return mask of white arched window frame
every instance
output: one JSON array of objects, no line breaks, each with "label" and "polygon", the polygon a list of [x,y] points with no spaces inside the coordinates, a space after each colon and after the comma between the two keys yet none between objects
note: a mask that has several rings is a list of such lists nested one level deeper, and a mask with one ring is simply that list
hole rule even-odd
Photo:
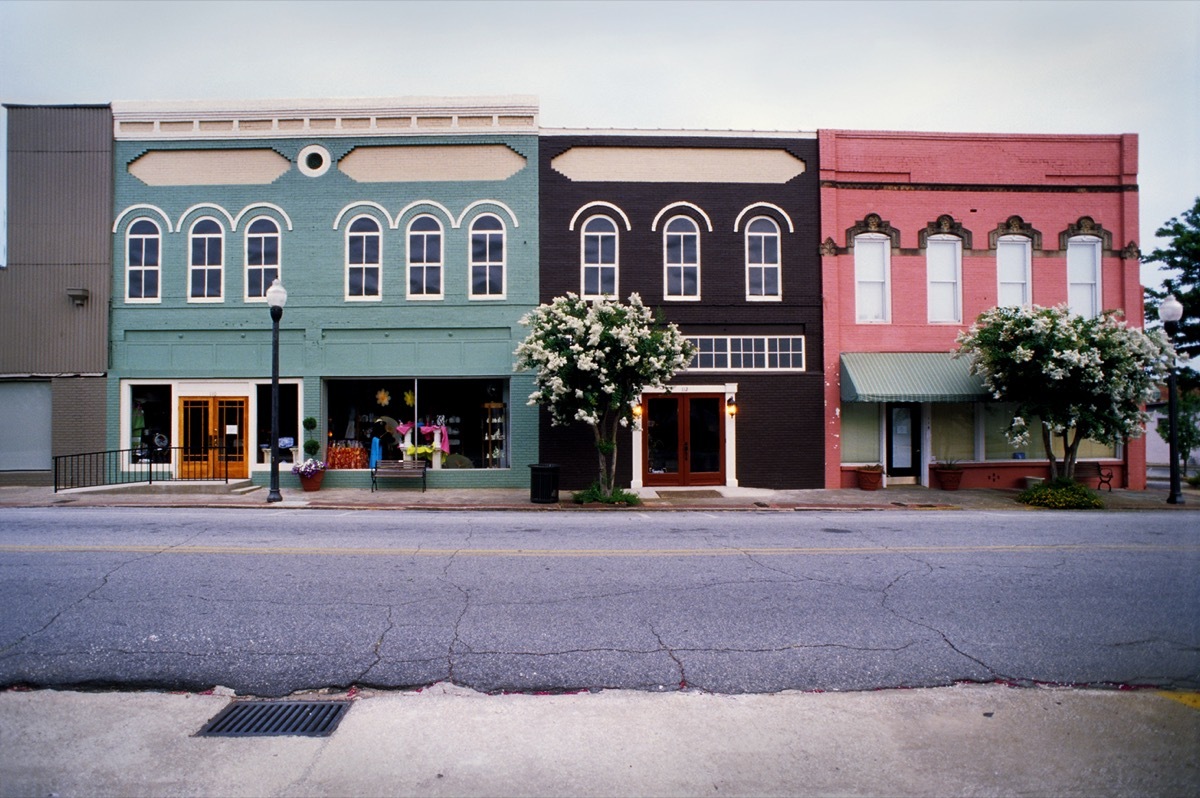
[{"label": "white arched window frame", "polygon": [[781,241],[779,228],[775,221],[767,217],[756,217],[747,225],[745,234],[746,290],[747,299],[751,301],[781,301]]},{"label": "white arched window frame", "polygon": [[1032,283],[1031,278],[1032,242],[1029,237],[1021,235],[1004,235],[997,238],[996,251],[997,285],[997,306],[1028,307],[1032,304]]},{"label": "white arched window frame", "polygon": [[132,303],[161,303],[161,229],[157,223],[149,219],[138,218],[128,227],[126,233],[126,301]]},{"label": "white arched window frame", "polygon": [[195,221],[190,229],[189,240],[188,302],[223,302],[224,265],[224,229],[218,221],[211,217],[204,217]]},{"label": "white arched window frame", "polygon": [[1067,246],[1067,273],[1068,293],[1067,300],[1070,311],[1081,316],[1092,317],[1099,315],[1102,309],[1102,282],[1101,277],[1102,255],[1102,240],[1097,236],[1075,236],[1068,239]]},{"label": "white arched window frame", "polygon": [[471,299],[504,299],[506,295],[506,229],[502,220],[494,214],[482,214],[473,220],[470,227],[470,276],[469,295]]},{"label": "white arched window frame", "polygon": [[664,299],[678,301],[698,301],[701,296],[701,262],[699,228],[691,218],[684,216],[676,216],[668,221],[664,227],[663,240],[664,282]]},{"label": "white arched window frame", "polygon": [[927,319],[929,323],[962,323],[962,239],[954,235],[930,235],[926,241],[927,289]]},{"label": "white arched window frame", "polygon": [[246,229],[245,240],[245,302],[266,302],[266,290],[276,278],[280,278],[281,252],[281,239],[279,225],[270,217],[258,217],[250,222]]},{"label": "white arched window frame", "polygon": [[889,236],[876,233],[865,233],[853,237],[856,319],[858,323],[890,323],[890,263],[891,241]]},{"label": "white arched window frame", "polygon": [[382,287],[381,280],[382,246],[381,224],[371,215],[361,215],[351,220],[347,227],[346,240],[345,299],[349,301],[375,301],[381,298]]},{"label": "white arched window frame", "polygon": [[440,300],[444,298],[444,228],[437,218],[428,214],[422,214],[412,219],[407,228],[407,280],[406,297],[412,300]]},{"label": "white arched window frame", "polygon": [[581,229],[581,297],[585,299],[613,298],[619,295],[619,227],[613,219],[603,214],[589,217]]}]

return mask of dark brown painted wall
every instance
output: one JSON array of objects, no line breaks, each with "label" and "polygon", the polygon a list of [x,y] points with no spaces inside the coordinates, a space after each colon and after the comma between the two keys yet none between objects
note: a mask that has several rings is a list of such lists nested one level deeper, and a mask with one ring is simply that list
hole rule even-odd
[{"label": "dark brown painted wall", "polygon": [[[738,479],[742,486],[782,488],[822,488],[824,459],[818,161],[816,139],[706,138],[675,136],[542,136],[540,160],[541,302],[580,289],[580,217],[573,232],[569,227],[572,216],[583,206],[598,199],[619,206],[631,221],[632,231],[620,230],[620,292],[623,298],[635,292],[688,335],[805,335],[807,373],[710,372],[676,377],[677,384],[738,382]],[[573,182],[552,168],[552,159],[574,146],[761,148],[784,149],[806,162],[806,172],[783,184]],[[662,225],[673,215],[691,215],[701,230],[701,302],[663,302]],[[782,232],[782,302],[748,302],[745,297],[744,225],[756,215],[772,216]],[[597,468],[590,428],[552,428],[542,413],[541,461],[561,464],[563,488],[584,487],[596,478]],[[744,208],[760,201],[784,208],[796,228],[789,234],[786,220],[766,209],[746,214],[737,233],[733,223]],[[684,207],[664,215],[657,230],[650,230],[654,218],[665,206],[682,201],[701,207],[712,221],[713,231],[708,233],[703,218]],[[632,470],[628,432],[620,440],[619,481],[628,486]]]}]

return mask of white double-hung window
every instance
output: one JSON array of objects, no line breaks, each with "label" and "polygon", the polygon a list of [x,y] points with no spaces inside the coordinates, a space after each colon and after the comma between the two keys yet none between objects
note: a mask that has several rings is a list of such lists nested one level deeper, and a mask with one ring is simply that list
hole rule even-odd
[{"label": "white double-hung window", "polygon": [[886,235],[875,233],[865,233],[853,237],[854,254],[856,319],[861,323],[885,323],[890,321],[890,257],[891,239]]},{"label": "white double-hung window", "polygon": [[997,306],[1028,307],[1031,303],[1031,262],[1032,242],[1027,236],[1007,235],[998,238],[996,251],[998,292]]},{"label": "white double-hung window", "polygon": [[619,269],[618,263],[619,253],[618,228],[614,221],[606,216],[593,216],[586,221],[582,228],[581,255],[581,297],[588,299],[611,297],[617,296]]},{"label": "white double-hung window", "polygon": [[1068,305],[1071,312],[1086,317],[1093,317],[1100,314],[1102,301],[1101,268],[1101,239],[1093,236],[1074,236],[1067,241],[1067,253]]},{"label": "white double-hung window", "polygon": [[760,217],[751,221],[746,230],[745,250],[746,258],[746,277],[747,299],[752,300],[776,300],[781,298],[780,281],[780,239],[779,228],[771,219]]},{"label": "white double-hung window", "polygon": [[933,323],[961,323],[961,272],[962,238],[950,235],[931,235],[926,242],[928,322]]}]

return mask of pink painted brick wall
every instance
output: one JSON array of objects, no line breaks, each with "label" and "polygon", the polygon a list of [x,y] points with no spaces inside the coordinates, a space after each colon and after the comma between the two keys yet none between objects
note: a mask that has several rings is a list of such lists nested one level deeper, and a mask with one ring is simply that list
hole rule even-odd
[{"label": "pink painted brick wall", "polygon": [[[1086,215],[1111,235],[1111,246],[1102,252],[1102,307],[1123,309],[1132,325],[1142,324],[1142,290],[1137,258],[1123,259],[1120,251],[1129,243],[1138,244],[1137,135],[1010,135],[878,132],[824,130],[819,133],[821,160],[821,240],[847,248],[847,230],[874,212],[900,233],[900,251],[893,249],[891,259],[891,323],[857,324],[855,312],[854,257],[848,252],[823,257],[826,394],[826,486],[841,487],[839,354],[856,351],[951,351],[957,334],[983,311],[997,304],[996,252],[989,248],[989,234],[1015,214],[1041,234],[1041,245],[1032,252],[1032,300],[1042,306],[1067,301],[1066,254],[1060,247],[1060,234]],[[929,324],[927,320],[925,256],[918,248],[920,231],[946,213],[972,235],[972,247],[962,253],[962,324]],[[1127,486],[1140,489],[1145,487],[1144,446],[1139,439],[1126,446]]]}]

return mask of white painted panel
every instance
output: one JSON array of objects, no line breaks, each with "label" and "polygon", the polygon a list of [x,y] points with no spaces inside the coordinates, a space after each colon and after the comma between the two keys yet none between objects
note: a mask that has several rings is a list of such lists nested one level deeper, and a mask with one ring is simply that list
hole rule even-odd
[{"label": "white painted panel", "polygon": [[52,390],[50,382],[12,382],[0,384],[0,430],[4,431],[0,438],[0,471],[27,470],[48,470],[52,468],[51,441]]}]

